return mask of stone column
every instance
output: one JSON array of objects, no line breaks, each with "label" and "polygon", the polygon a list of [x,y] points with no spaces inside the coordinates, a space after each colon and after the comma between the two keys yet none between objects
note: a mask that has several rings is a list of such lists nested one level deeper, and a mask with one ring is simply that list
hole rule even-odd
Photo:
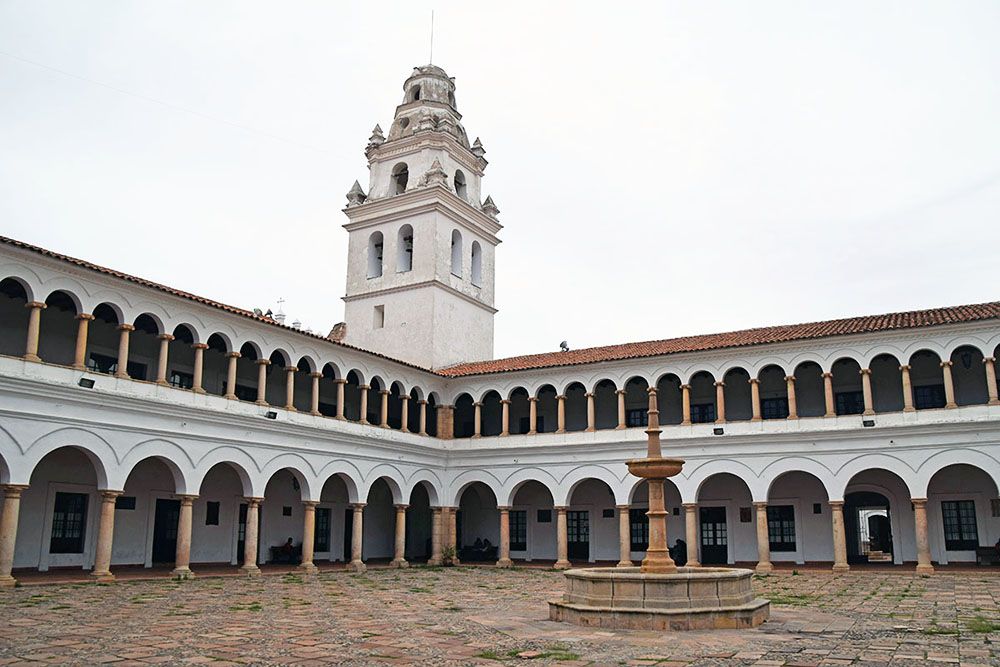
[{"label": "stone column", "polygon": [[347,383],[347,379],[336,379],[334,381],[336,385],[336,414],[335,418],[339,420],[345,420],[345,386]]},{"label": "stone column", "polygon": [[988,405],[1000,405],[1000,397],[998,397],[998,388],[995,364],[995,358],[990,356],[983,359],[986,374],[988,397]]},{"label": "stone column", "polygon": [[410,396],[406,394],[400,395],[401,405],[401,422],[400,431],[405,432],[403,433],[409,432],[409,404]]},{"label": "stone column", "polygon": [[365,564],[362,559],[363,535],[363,511],[365,507],[366,503],[355,503],[351,505],[353,511],[351,557],[352,558],[347,568],[355,572],[363,572],[367,569]]},{"label": "stone column", "polygon": [[691,423],[690,385],[686,384],[681,384],[682,396],[682,425],[690,425]]},{"label": "stone column", "polygon": [[785,377],[788,406],[788,419],[798,419],[796,394],[795,387],[795,377],[790,375]]},{"label": "stone column", "polygon": [[95,553],[95,563],[94,568],[91,572],[91,576],[98,581],[114,581],[115,577],[110,571],[112,551],[115,515],[115,505],[117,497],[122,496],[122,491],[99,490],[100,499],[99,522],[99,527]]},{"label": "stone column", "polygon": [[442,509],[441,507],[432,507],[431,546],[431,555],[427,563],[430,566],[438,566],[442,564]]},{"label": "stone column", "polygon": [[264,359],[260,359],[255,362],[258,367],[258,378],[257,397],[256,404],[259,405],[264,406],[268,405],[266,398],[266,383],[267,379],[266,374],[266,369],[271,364],[270,360]]},{"label": "stone column", "polygon": [[0,516],[0,588],[16,586],[16,581],[12,575],[12,570],[15,552],[18,523],[20,499],[22,492],[29,486],[8,484],[3,487],[4,498],[2,512]]},{"label": "stone column", "polygon": [[587,426],[586,431],[591,432],[596,431],[596,415],[595,396],[593,392],[589,392],[585,394],[587,401]]},{"label": "stone column", "polygon": [[625,429],[627,426],[626,403],[625,404],[626,391],[622,389],[623,390],[616,390],[618,413],[618,424],[615,429]]},{"label": "stone column", "polygon": [[499,556],[496,566],[500,568],[510,568],[513,564],[510,555],[510,507],[504,506],[498,508],[499,513],[500,529]]},{"label": "stone column", "polygon": [[687,567],[699,567],[698,554],[698,507],[696,503],[684,503],[683,505],[685,512],[685,534],[687,553]]},{"label": "stone column", "polygon": [[509,423],[510,417],[510,400],[506,399],[501,400],[502,416],[501,432],[500,436],[504,437],[510,435]]},{"label": "stone column", "polygon": [[873,398],[871,382],[871,370],[868,368],[864,368],[859,371],[862,379],[863,399],[864,409],[862,415],[867,416],[876,414],[873,408]]},{"label": "stone column", "polygon": [[568,507],[564,506],[559,506],[554,508],[556,512],[557,544],[557,560],[553,567],[556,569],[567,569],[572,566],[568,559],[568,532],[567,515]]},{"label": "stone column", "polygon": [[769,534],[767,515],[767,502],[753,502],[756,518],[756,535],[757,541],[758,561],[755,571],[758,574],[769,574],[773,569],[770,559]]},{"label": "stone column", "polygon": [[751,421],[762,421],[761,411],[761,407],[759,385],[759,380],[756,378],[752,378],[748,380],[751,387],[751,394],[752,416]]},{"label": "stone column", "polygon": [[714,384],[716,391],[716,418],[715,423],[725,423],[725,395],[724,393],[725,383],[721,381],[714,382]]},{"label": "stone column", "polygon": [[557,433],[565,433],[566,429],[566,418],[565,409],[566,395],[557,395]]},{"label": "stone column", "polygon": [[196,393],[206,393],[203,387],[204,367],[204,351],[208,349],[208,345],[203,343],[196,343],[192,345],[194,352],[193,375],[192,390]]},{"label": "stone column", "polygon": [[286,400],[284,408],[289,411],[296,411],[294,404],[294,382],[295,374],[299,369],[295,366],[285,366],[284,370],[286,374]]},{"label": "stone column", "polygon": [[367,415],[369,387],[368,385],[359,385],[360,405],[359,414],[360,416],[359,423],[364,424],[368,424]]},{"label": "stone column", "polygon": [[389,428],[388,419],[388,399],[390,394],[389,390],[382,389],[384,390],[380,390],[380,421],[379,426],[382,428]]},{"label": "stone column", "polygon": [[922,574],[929,574],[935,572],[931,560],[928,533],[928,525],[926,508],[927,498],[913,498],[911,501],[913,505],[915,522],[915,530],[917,553],[917,561],[916,572]]},{"label": "stone column", "polygon": [[940,365],[942,369],[946,401],[945,409],[957,408],[957,404],[955,400],[954,386],[951,368],[954,362],[948,361],[942,361]]},{"label": "stone column", "polygon": [[529,407],[529,429],[528,434],[533,435],[537,433],[537,407],[538,397],[528,397]]},{"label": "stone column", "polygon": [[843,513],[844,500],[829,501],[829,505],[831,509],[834,555],[834,559],[833,572],[847,572],[850,568],[847,559],[846,540],[845,525]]},{"label": "stone column", "polygon": [[910,375],[911,365],[902,365],[898,367],[901,372],[904,412],[911,412],[915,411],[913,403],[913,395]]},{"label": "stone column", "polygon": [[161,334],[157,336],[160,342],[159,349],[156,384],[167,386],[169,383],[167,378],[168,368],[169,344],[175,337],[170,334]]},{"label": "stone column", "polygon": [[321,416],[322,414],[319,409],[320,393],[320,381],[323,376],[321,372],[310,372],[311,384],[311,390],[310,413],[315,416]]},{"label": "stone column", "polygon": [[237,400],[236,390],[237,378],[237,361],[242,355],[238,352],[229,352],[225,355],[228,360],[227,373],[226,392],[224,398],[231,400]]},{"label": "stone column", "polygon": [[825,417],[835,417],[836,415],[835,403],[832,380],[833,375],[832,372],[824,372],[822,375],[824,381]]},{"label": "stone column", "polygon": [[406,531],[406,516],[407,504],[395,504],[395,530],[394,559],[390,562],[391,566],[399,568],[406,568],[410,566],[405,557]]},{"label": "stone column", "polygon": [[315,573],[318,569],[314,563],[315,533],[315,511],[318,504],[316,501],[303,501],[303,527],[302,558],[298,569],[306,573]]},{"label": "stone column", "polygon": [[89,323],[95,318],[92,314],[82,313],[76,316],[78,323],[74,360],[73,367],[78,370],[86,370],[86,354],[89,329]]},{"label": "stone column", "polygon": [[244,535],[244,562],[240,569],[246,576],[260,576],[260,571],[258,565],[258,549],[259,509],[264,498],[258,497],[247,497],[247,514]]},{"label": "stone column", "polygon": [[25,304],[25,307],[29,309],[29,317],[27,331],[24,359],[37,362],[41,361],[38,355],[40,332],[40,317],[41,311],[47,307],[43,302],[32,301]]},{"label": "stone column", "polygon": [[128,379],[129,377],[127,370],[129,351],[130,332],[135,330],[135,326],[128,324],[121,324],[116,329],[120,332],[119,341],[117,368],[115,375],[117,378]]},{"label": "stone column", "polygon": [[447,522],[447,528],[446,532],[447,538],[446,544],[453,550],[454,556],[451,562],[455,565],[459,565],[460,561],[458,556],[459,546],[457,540],[457,507],[444,508]]},{"label": "stone column", "polygon": [[477,438],[481,437],[482,421],[482,402],[474,402],[474,431],[472,435],[473,438]]},{"label": "stone column", "polygon": [[619,523],[619,535],[620,559],[616,567],[632,567],[633,563],[631,559],[631,545],[629,505],[618,505],[616,508],[618,513]]},{"label": "stone column", "polygon": [[418,401],[419,407],[419,428],[418,435],[427,436],[426,426],[427,422],[427,408],[428,402],[425,400]]},{"label": "stone column", "polygon": [[175,558],[175,567],[171,573],[174,578],[183,579],[189,579],[195,577],[190,568],[190,557],[193,520],[193,503],[197,499],[197,495],[183,494],[178,496],[180,503],[177,528],[177,534]]}]

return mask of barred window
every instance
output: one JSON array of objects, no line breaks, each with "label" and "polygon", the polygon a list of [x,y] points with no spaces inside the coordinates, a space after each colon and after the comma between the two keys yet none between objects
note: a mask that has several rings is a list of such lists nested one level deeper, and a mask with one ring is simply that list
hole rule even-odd
[{"label": "barred window", "polygon": [[315,509],[315,542],[314,551],[323,553],[330,551],[331,515],[331,508],[319,507]]},{"label": "barred window", "polygon": [[761,400],[761,415],[763,419],[786,419],[789,415],[788,398],[769,398]]},{"label": "barred window", "polygon": [[628,427],[644,427],[648,425],[648,415],[646,409],[632,409],[627,411],[626,416],[626,423]]},{"label": "barred window", "polygon": [[787,552],[794,552],[796,548],[796,540],[794,514],[794,506],[789,505],[785,506],[767,506],[767,517],[770,551]]},{"label": "barred window", "polygon": [[511,510],[509,514],[510,528],[510,551],[527,551],[527,511],[523,510]]},{"label": "barred window", "polygon": [[944,408],[946,401],[946,397],[944,389],[944,385],[930,385],[928,386],[918,386],[913,388],[914,406],[917,409],[927,409]]},{"label": "barred window", "polygon": [[88,498],[87,494],[57,492],[54,505],[50,546],[49,552],[54,554],[83,553],[84,548]]},{"label": "barred window", "polygon": [[649,531],[649,525],[648,518],[646,514],[647,510],[643,508],[637,509],[629,509],[630,536],[630,549],[633,551],[644,551],[648,549]]},{"label": "barred window", "polygon": [[946,549],[950,551],[973,550],[979,546],[979,541],[976,520],[975,503],[971,499],[961,501],[942,501],[942,512]]},{"label": "barred window", "polygon": [[691,423],[711,423],[716,421],[716,409],[714,403],[707,403],[705,404],[693,404],[690,406],[691,410]]},{"label": "barred window", "polygon": [[835,401],[835,411],[837,415],[847,415],[862,414],[864,411],[863,391],[849,391],[847,392],[840,392],[836,394]]}]

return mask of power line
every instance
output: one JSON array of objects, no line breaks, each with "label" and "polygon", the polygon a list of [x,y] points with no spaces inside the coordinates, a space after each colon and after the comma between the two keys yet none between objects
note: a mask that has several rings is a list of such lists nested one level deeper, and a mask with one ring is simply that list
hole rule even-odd
[{"label": "power line", "polygon": [[253,134],[315,152],[330,154],[330,151],[305,144],[249,126],[178,105],[99,81],[25,58],[0,50],[0,55],[22,63],[27,64],[119,93],[173,110],[230,126],[248,133]]}]

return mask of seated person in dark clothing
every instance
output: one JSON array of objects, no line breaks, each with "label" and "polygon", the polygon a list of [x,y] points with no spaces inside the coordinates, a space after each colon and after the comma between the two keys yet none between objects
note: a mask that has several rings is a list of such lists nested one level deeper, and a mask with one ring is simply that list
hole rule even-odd
[{"label": "seated person in dark clothing", "polygon": [[293,538],[289,537],[286,543],[281,546],[280,550],[283,555],[289,558],[293,555],[295,551],[293,543]]},{"label": "seated person in dark clothing", "polygon": [[675,542],[675,545],[669,549],[670,555],[677,566],[685,566],[687,562],[687,543],[680,539]]}]

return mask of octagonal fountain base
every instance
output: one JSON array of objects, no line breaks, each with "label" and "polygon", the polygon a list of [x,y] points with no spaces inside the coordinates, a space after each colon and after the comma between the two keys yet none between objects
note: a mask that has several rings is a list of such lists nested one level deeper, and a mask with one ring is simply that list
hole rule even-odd
[{"label": "octagonal fountain base", "polygon": [[700,567],[695,568],[679,567],[676,574],[643,574],[639,567],[574,569],[566,571],[567,590],[562,599],[549,601],[551,620],[575,623],[579,625],[604,628],[671,631],[707,629],[739,629],[759,626],[769,618],[769,601],[755,597],[752,588],[752,571],[745,569]]}]

